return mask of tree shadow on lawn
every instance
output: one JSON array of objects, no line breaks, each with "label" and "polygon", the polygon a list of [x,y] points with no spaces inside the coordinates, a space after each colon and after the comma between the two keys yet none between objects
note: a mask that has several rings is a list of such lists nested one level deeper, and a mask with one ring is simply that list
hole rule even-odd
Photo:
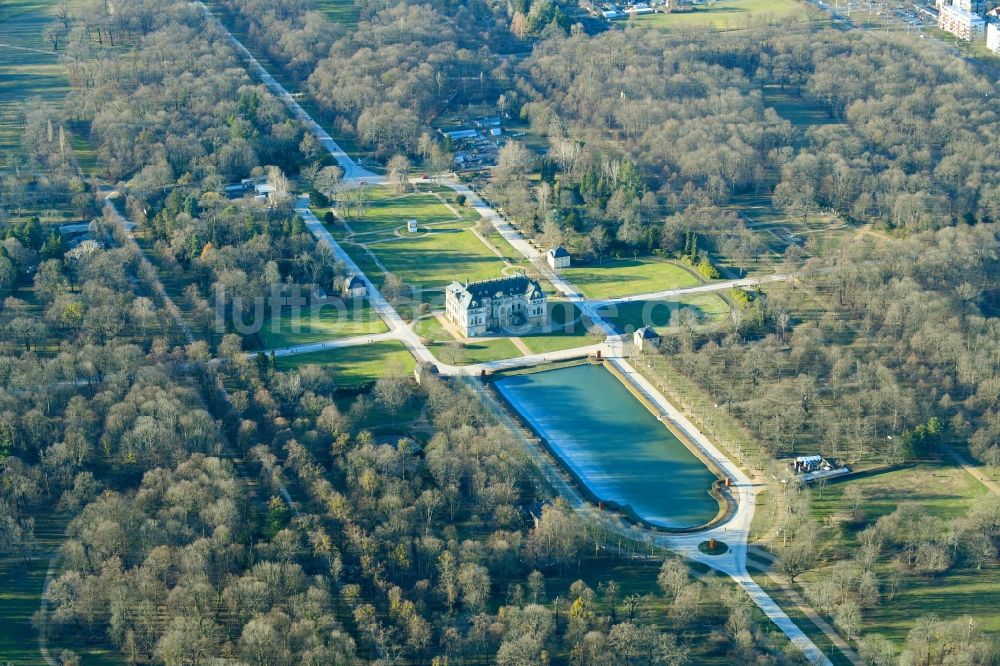
[{"label": "tree shadow on lawn", "polygon": [[927,615],[935,615],[944,619],[971,617],[985,630],[995,633],[1000,629],[1000,619],[995,600],[1000,587],[995,578],[996,570],[955,567],[939,576],[925,576],[907,574],[897,596],[891,601],[886,601],[868,615],[868,631],[886,634],[898,640],[903,640],[914,625],[916,618]]},{"label": "tree shadow on lawn", "polygon": [[710,16],[716,14],[745,14],[752,13],[752,10],[742,7],[730,5],[726,5],[721,7],[701,7],[689,12],[681,12],[677,13],[677,17],[681,17],[694,16],[692,17]]},{"label": "tree shadow on lawn", "polygon": [[[620,333],[627,334],[633,333],[642,326],[649,326],[661,332],[665,329],[669,328],[676,314],[683,310],[693,311],[698,324],[702,324],[718,314],[709,312],[697,305],[672,302],[661,302],[645,301],[639,304],[627,303],[604,307],[598,311],[599,315],[613,324]],[[656,303],[646,312],[645,303]]]},{"label": "tree shadow on lawn", "polygon": [[[687,275],[694,279],[696,284],[699,281],[692,270],[680,264],[657,257],[648,256],[640,259],[630,259],[625,257],[604,259],[603,263],[593,261],[573,265],[566,272],[575,281],[590,285],[599,283],[612,279],[618,279],[628,281],[638,281],[655,279],[659,277],[656,272],[672,272],[676,271],[678,275]],[[649,272],[628,273],[629,269],[637,269],[646,268]]]}]

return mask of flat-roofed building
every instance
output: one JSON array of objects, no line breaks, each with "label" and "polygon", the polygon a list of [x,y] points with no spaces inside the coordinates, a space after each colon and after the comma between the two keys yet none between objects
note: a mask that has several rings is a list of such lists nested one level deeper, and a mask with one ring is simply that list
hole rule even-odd
[{"label": "flat-roofed building", "polygon": [[939,28],[954,35],[960,39],[971,41],[980,37],[986,31],[986,22],[981,16],[954,6],[944,6],[939,9],[938,24]]}]

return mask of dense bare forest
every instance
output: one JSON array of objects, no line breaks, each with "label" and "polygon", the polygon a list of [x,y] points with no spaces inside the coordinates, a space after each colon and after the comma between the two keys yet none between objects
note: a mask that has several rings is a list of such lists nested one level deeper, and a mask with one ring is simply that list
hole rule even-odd
[{"label": "dense bare forest", "polygon": [[[24,111],[21,161],[3,176],[0,311],[0,554],[29,561],[52,556],[37,546],[36,519],[56,510],[66,529],[37,629],[55,643],[62,663],[75,663],[74,647],[111,646],[131,664],[571,664],[799,663],[803,660],[733,586],[675,559],[645,560],[554,499],[509,431],[464,383],[425,377],[419,386],[395,368],[359,389],[321,365],[282,369],[273,357],[247,355],[244,340],[216,320],[242,320],[256,300],[298,285],[338,289],[346,272],[327,247],[313,243],[291,201],[296,189],[343,198],[336,166],[278,99],[250,78],[221,28],[194,5],[163,0],[116,3],[116,11],[81,0],[48,28],[73,84],[62,106],[42,103]],[[646,366],[652,376],[684,375],[741,429],[748,465],[773,471],[772,459],[818,449],[850,463],[898,466],[941,458],[956,448],[991,468],[1000,463],[999,283],[1000,141],[996,86],[958,60],[816,22],[785,30],[762,24],[726,34],[624,28],[588,35],[557,2],[359,2],[357,27],[332,22],[314,1],[225,0],[218,8],[331,118],[331,128],[384,161],[402,156],[436,174],[451,168],[451,146],[435,132],[440,116],[476,106],[524,125],[526,141],[508,140],[481,187],[522,231],[547,246],[567,244],[585,261],[656,255],[684,260],[707,279],[766,268],[799,273],[791,284],[733,294],[730,317],[709,327],[681,319]],[[997,663],[995,637],[957,619],[912,618],[899,645],[867,632],[864,619],[905,589],[959,570],[997,567],[997,500],[944,517],[910,502],[869,517],[861,491],[843,491],[848,519],[819,524],[813,492],[789,486],[775,512],[782,539],[773,549],[791,578],[825,566],[833,575],[804,584],[808,601],[858,646],[863,663],[972,663]],[[792,219],[831,215],[850,230],[849,241],[832,247],[790,244],[777,258],[738,207],[747,196],[761,198]],[[64,206],[89,223],[88,240],[71,248],[36,216],[45,206]],[[225,197],[226,183],[266,175],[277,191],[270,203]],[[826,114],[828,122],[800,127],[770,103],[775,90]],[[98,167],[86,177],[69,144],[75,135],[93,145]],[[137,241],[118,224],[113,205],[137,224]],[[179,315],[165,299],[160,275],[170,275]],[[126,195],[104,207],[102,181]]]}]

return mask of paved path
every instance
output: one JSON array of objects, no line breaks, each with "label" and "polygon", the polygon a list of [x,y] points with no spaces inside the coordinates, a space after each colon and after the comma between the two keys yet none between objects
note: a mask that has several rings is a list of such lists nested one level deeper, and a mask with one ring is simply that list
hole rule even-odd
[{"label": "paved path", "polygon": [[857,666],[863,666],[858,655],[845,639],[807,602],[801,597],[788,576],[779,573],[773,568],[779,559],[771,553],[759,547],[752,547],[753,553],[756,557],[766,560],[769,564],[756,563],[753,568],[758,569],[783,589],[786,594],[802,613],[808,617],[828,638],[848,660]]},{"label": "paved path", "polygon": [[[475,210],[495,228],[501,236],[536,267],[568,300],[578,303],[585,314],[609,336],[605,343],[550,353],[465,366],[452,366],[440,363],[310,210],[307,199],[298,199],[296,209],[319,242],[326,242],[340,261],[365,280],[371,305],[389,327],[389,333],[404,344],[419,362],[437,366],[442,374],[471,375],[578,357],[601,351],[630,382],[646,395],[683,430],[712,462],[735,482],[733,491],[737,496],[737,511],[726,523],[703,532],[687,535],[664,535],[635,528],[630,537],[642,541],[648,539],[727,574],[743,588],[754,602],[788,637],[813,664],[831,664],[824,654],[750,577],[746,570],[747,537],[754,510],[757,489],[743,472],[719,451],[640,374],[622,356],[623,346],[613,327],[594,312],[595,308],[565,279],[545,264],[544,255],[466,185],[456,182],[444,182],[449,188],[465,196]],[[385,181],[380,177],[359,167],[260,64],[239,41],[222,26],[234,47],[240,52],[258,77],[317,137],[324,146],[345,170],[345,180]],[[726,554],[714,558],[700,552],[698,544],[713,537],[726,542],[731,548]],[[576,497],[575,505],[582,510],[590,505],[565,481],[556,487],[568,497]],[[212,21],[216,20],[203,4],[198,2]]]},{"label": "paved path", "polygon": [[369,183],[382,182],[385,178],[359,166],[308,113],[304,110],[287,90],[269,73],[249,51],[218,19],[202,2],[198,1],[194,3],[200,7],[209,19],[217,24],[228,38],[232,46],[240,55],[253,74],[257,78],[291,111],[292,115],[306,126],[344,170],[343,180],[362,180]]},{"label": "paved path", "polygon": [[841,653],[847,659],[856,666],[864,666],[857,653],[836,630],[805,601],[787,578],[770,570],[765,572],[774,582],[780,586],[787,596],[796,606],[833,644]]},{"label": "paved path", "polygon": [[524,355],[530,355],[534,352],[526,345],[520,337],[512,337],[508,340]]},{"label": "paved path", "polygon": [[[310,210],[307,198],[300,198],[296,203],[296,211],[302,218],[306,226],[319,242],[325,243],[330,247],[338,261],[343,262],[349,271],[361,277],[365,281],[369,303],[391,330],[378,336],[382,340],[396,339],[404,344],[417,360],[430,366],[436,366],[441,374],[453,376],[465,375],[472,376],[509,369],[534,366],[552,362],[586,357],[601,352],[607,354],[613,346],[606,342],[559,351],[461,366],[447,364],[437,360],[407,322],[403,319],[349,255]],[[341,339],[307,345],[301,345],[282,351],[285,356],[332,348],[350,346]],[[349,340],[358,345],[360,336]]]}]

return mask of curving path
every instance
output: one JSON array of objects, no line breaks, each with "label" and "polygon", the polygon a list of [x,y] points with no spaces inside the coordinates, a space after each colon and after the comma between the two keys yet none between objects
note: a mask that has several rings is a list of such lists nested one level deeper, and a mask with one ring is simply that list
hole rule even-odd
[{"label": "curving path", "polygon": [[[727,574],[744,589],[753,601],[812,663],[826,666],[832,663],[825,655],[781,609],[749,575],[746,568],[747,539],[759,489],[744,472],[724,455],[646,379],[625,360],[623,342],[611,325],[595,313],[600,304],[587,301],[570,282],[548,267],[542,254],[467,185],[453,181],[445,181],[447,187],[466,196],[472,207],[569,300],[578,304],[584,314],[609,335],[604,343],[562,351],[466,366],[451,366],[438,361],[375,286],[309,209],[308,198],[298,198],[295,208],[317,241],[327,243],[340,261],[366,282],[370,304],[390,328],[383,339],[397,339],[407,347],[418,361],[438,367],[442,374],[464,376],[585,356],[600,350],[633,387],[649,399],[721,470],[732,480],[738,508],[729,520],[708,530],[692,534],[667,534],[621,525],[617,529],[630,538],[654,543]],[[378,176],[358,166],[222,24],[218,24],[256,75],[317,137],[323,145],[345,170],[345,179],[371,183],[384,181],[384,177]],[[567,480],[557,474],[546,474],[553,486],[580,511],[592,514],[594,509]],[[727,553],[713,557],[700,552],[698,545],[711,537],[725,542],[731,547]],[[670,296],[731,288],[740,280],[671,291]],[[527,450],[544,472],[551,464],[545,462],[539,448],[530,445]],[[202,2],[196,2],[211,20],[218,22]],[[480,390],[488,404],[492,399],[485,390]],[[769,281],[788,279],[788,276],[772,276]],[[471,384],[482,389],[480,382]]]},{"label": "curving path", "polygon": [[[831,663],[825,655],[750,576],[746,567],[749,532],[756,504],[756,494],[762,490],[734,463],[730,460],[642,375],[624,357],[624,341],[595,311],[602,302],[589,302],[567,281],[549,268],[545,273],[568,299],[579,304],[584,313],[609,334],[604,343],[561,351],[464,366],[453,366],[438,361],[366,276],[365,280],[371,304],[391,329],[380,338],[400,340],[419,361],[437,366],[442,375],[468,376],[589,356],[600,351],[628,382],[654,404],[720,470],[733,481],[731,490],[736,497],[737,510],[729,520],[708,530],[690,534],[665,534],[619,524],[613,529],[627,538],[652,541],[657,545],[677,552],[688,559],[700,562],[730,576],[766,615],[812,663],[825,666]],[[328,244],[336,256],[358,275],[365,275],[311,211],[307,199],[299,199],[296,209],[317,239]],[[522,253],[537,265],[540,254],[510,225],[476,196],[473,205],[488,210],[490,214],[485,216],[516,249],[531,248]],[[576,510],[592,513],[592,507],[565,478],[554,471],[546,476],[560,494],[569,499]],[[730,551],[720,556],[705,555],[697,546],[711,538],[727,543]],[[699,293],[707,287],[726,290],[743,281],[732,281],[711,285],[702,285],[674,292]],[[316,345],[336,345],[337,341],[302,346],[285,351],[284,355],[302,353]],[[551,465],[534,445],[525,450],[536,449],[537,455],[532,456],[539,465]],[[365,343],[355,338],[339,341],[340,346]],[[489,403],[488,393],[480,391]]]}]

